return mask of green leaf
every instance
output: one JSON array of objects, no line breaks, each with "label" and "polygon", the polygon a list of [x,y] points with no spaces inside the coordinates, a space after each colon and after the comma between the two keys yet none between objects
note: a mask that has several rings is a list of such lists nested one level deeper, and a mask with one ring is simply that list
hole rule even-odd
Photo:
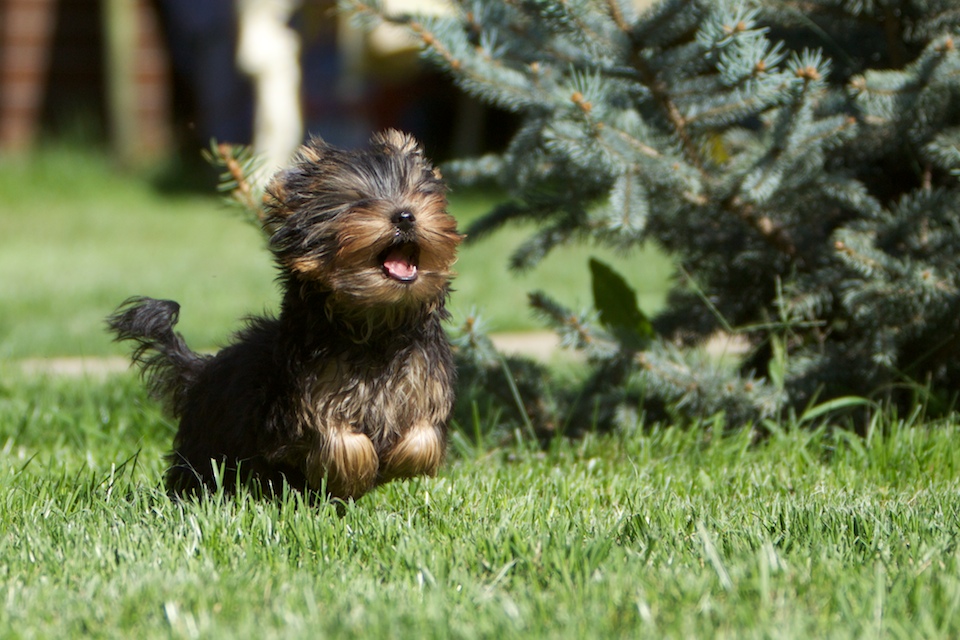
[{"label": "green leaf", "polygon": [[800,424],[808,423],[818,418],[837,412],[856,407],[867,406],[877,408],[876,403],[866,398],[858,396],[844,396],[829,400],[806,409],[798,420]]},{"label": "green leaf", "polygon": [[776,389],[783,391],[785,387],[788,370],[788,353],[784,338],[778,335],[772,335],[770,344],[772,353],[772,356],[768,364],[768,377]]},{"label": "green leaf", "polygon": [[592,286],[594,305],[598,312],[601,323],[617,337],[628,348],[639,350],[646,348],[654,335],[654,330],[648,318],[639,308],[636,294],[623,277],[606,264],[592,257],[589,262],[592,279]]}]

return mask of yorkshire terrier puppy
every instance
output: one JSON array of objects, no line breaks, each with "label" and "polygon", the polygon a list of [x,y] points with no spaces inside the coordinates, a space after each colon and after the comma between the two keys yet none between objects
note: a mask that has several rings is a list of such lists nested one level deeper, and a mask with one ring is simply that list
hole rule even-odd
[{"label": "yorkshire terrier puppy", "polygon": [[134,340],[133,361],[139,365],[151,391],[180,422],[165,480],[171,494],[194,494],[214,487],[222,470],[273,494],[282,484],[343,499],[358,498],[379,484],[395,479],[435,473],[445,456],[447,420],[453,403],[454,369],[450,347],[441,326],[460,234],[447,210],[445,185],[413,137],[391,130],[374,136],[368,150],[342,151],[316,138],[303,147],[291,169],[276,174],[267,190],[265,227],[271,234],[269,245],[279,268],[283,297],[278,317],[252,317],[229,345],[213,356],[194,353],[174,330],[180,308],[176,302],[139,297],[127,300],[107,321],[117,340]]}]

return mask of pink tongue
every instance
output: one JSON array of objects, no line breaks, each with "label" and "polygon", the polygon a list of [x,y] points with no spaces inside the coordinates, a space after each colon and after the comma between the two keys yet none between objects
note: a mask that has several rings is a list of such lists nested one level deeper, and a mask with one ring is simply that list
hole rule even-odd
[{"label": "pink tongue", "polygon": [[389,253],[384,261],[383,265],[390,276],[398,279],[405,280],[413,278],[417,272],[417,267],[409,261],[408,257],[399,248]]}]

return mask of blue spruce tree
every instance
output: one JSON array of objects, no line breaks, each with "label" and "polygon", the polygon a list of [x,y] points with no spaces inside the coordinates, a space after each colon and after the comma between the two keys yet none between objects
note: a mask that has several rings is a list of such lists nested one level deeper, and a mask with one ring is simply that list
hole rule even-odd
[{"label": "blue spruce tree", "polygon": [[[401,24],[422,41],[424,56],[445,69],[466,92],[518,116],[520,125],[503,153],[451,163],[445,173],[458,184],[496,183],[509,197],[467,231],[472,240],[513,221],[534,221],[538,229],[512,257],[516,268],[531,268],[558,244],[587,241],[629,249],[653,242],[675,258],[678,274],[665,311],[648,322],[623,279],[603,264],[592,263],[596,309],[575,314],[538,292],[530,302],[570,345],[585,351],[593,372],[577,390],[549,392],[549,375],[528,363],[506,362],[518,382],[509,389],[528,415],[554,428],[629,420],[652,406],[695,417],[722,411],[734,422],[755,419],[847,394],[907,403],[925,390],[929,401],[947,403],[960,385],[960,10],[955,0],[664,0],[641,12],[628,0],[454,0],[447,16],[390,15],[374,0],[344,0],[344,7],[364,22]],[[493,386],[504,383],[500,361],[470,325],[461,340],[468,378]],[[751,346],[737,367],[721,366],[702,354],[698,347],[716,331],[740,334]]]}]

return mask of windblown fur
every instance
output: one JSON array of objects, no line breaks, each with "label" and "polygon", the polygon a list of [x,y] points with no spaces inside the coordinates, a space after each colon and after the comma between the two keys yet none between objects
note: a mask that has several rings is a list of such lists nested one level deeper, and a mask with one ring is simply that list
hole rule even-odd
[{"label": "windblown fur", "polygon": [[445,454],[447,420],[452,406],[454,371],[450,349],[441,326],[460,234],[446,209],[445,186],[413,138],[392,130],[375,136],[368,151],[342,151],[316,139],[303,147],[292,169],[276,175],[268,190],[268,228],[284,294],[278,317],[254,317],[228,346],[212,357],[194,354],[174,330],[180,308],[175,302],[139,297],[128,300],[107,321],[117,340],[133,340],[134,356],[151,390],[180,421],[165,482],[172,493],[191,493],[214,486],[219,472],[276,492],[282,483],[340,498],[358,498],[381,482],[436,472]]}]

